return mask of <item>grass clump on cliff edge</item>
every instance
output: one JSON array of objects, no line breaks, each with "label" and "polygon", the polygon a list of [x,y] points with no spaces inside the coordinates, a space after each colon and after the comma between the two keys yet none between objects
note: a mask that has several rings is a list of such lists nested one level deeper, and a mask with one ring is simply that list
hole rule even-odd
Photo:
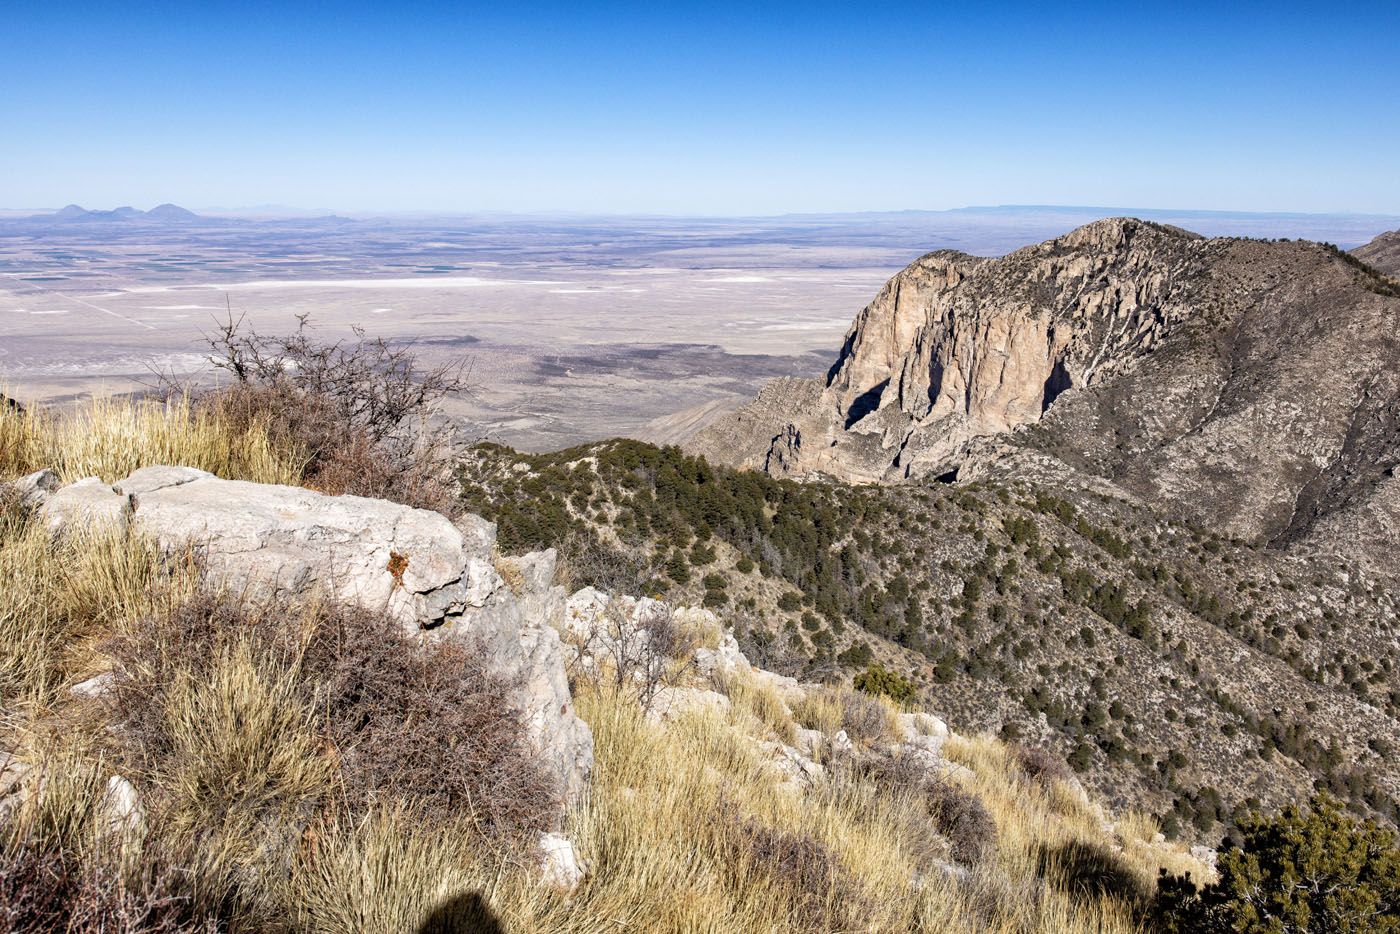
[{"label": "grass clump on cliff edge", "polygon": [[304,456],[291,444],[273,441],[267,421],[252,419],[237,425],[213,412],[203,411],[186,397],[161,403],[111,398],[91,400],[76,411],[65,413],[0,405],[0,480],[14,479],[42,469],[53,469],[65,483],[94,475],[112,483],[145,466],[173,464],[200,468],[225,478],[267,483],[297,484],[302,480]]}]

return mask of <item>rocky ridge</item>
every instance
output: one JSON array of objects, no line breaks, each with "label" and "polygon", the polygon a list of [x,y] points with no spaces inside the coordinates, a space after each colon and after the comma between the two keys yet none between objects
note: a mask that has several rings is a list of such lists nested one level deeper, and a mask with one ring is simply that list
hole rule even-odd
[{"label": "rocky ridge", "polygon": [[[1356,539],[1393,541],[1400,524],[1400,494],[1393,472],[1400,459],[1399,422],[1400,299],[1390,294],[1386,282],[1323,244],[1201,238],[1184,230],[1118,217],[1090,224],[1057,239],[990,260],[943,250],[920,258],[893,279],[856,318],[826,380],[779,380],[747,407],[697,433],[686,447],[711,459],[784,477],[827,477],[856,482],[1008,476],[1082,477],[1148,503],[1170,502],[1196,520],[1255,542],[1333,546]],[[1388,560],[1376,549],[1366,553],[1377,567]]]},{"label": "rocky ridge", "polygon": [[1392,278],[1400,278],[1400,230],[1381,234],[1368,243],[1351,251],[1352,255]]}]

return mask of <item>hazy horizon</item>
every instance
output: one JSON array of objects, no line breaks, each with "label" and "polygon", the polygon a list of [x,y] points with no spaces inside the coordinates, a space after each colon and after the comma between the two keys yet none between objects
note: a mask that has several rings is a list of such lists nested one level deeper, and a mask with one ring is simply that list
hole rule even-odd
[{"label": "hazy horizon", "polygon": [[312,207],[290,204],[215,205],[187,204],[166,200],[146,204],[127,201],[97,204],[72,201],[35,207],[0,205],[0,216],[42,216],[74,205],[96,213],[130,207],[146,212],[158,206],[172,204],[200,215],[214,217],[284,219],[318,218],[336,216],[367,220],[476,218],[480,217],[527,218],[671,219],[764,220],[814,218],[998,212],[1069,213],[1114,216],[1159,215],[1214,217],[1235,217],[1324,218],[1331,217],[1400,219],[1400,212],[1370,211],[1241,210],[1226,208],[1199,208],[1172,206],[1064,204],[969,204],[944,208],[858,209],[835,211],[793,211],[769,214],[724,213],[699,211],[686,213],[582,211],[541,209],[531,210],[438,210],[409,207],[373,211],[339,207]]}]

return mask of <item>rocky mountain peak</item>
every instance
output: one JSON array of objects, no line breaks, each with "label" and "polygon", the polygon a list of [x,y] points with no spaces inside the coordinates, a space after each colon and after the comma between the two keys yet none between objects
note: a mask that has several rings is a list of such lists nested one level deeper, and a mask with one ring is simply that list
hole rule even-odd
[{"label": "rocky mountain peak", "polygon": [[1024,457],[1034,450],[1038,469],[1087,475],[1150,501],[1175,500],[1198,518],[1250,539],[1297,539],[1338,521],[1391,527],[1400,517],[1387,477],[1400,457],[1395,431],[1400,382],[1393,376],[1400,303],[1384,278],[1324,244],[1202,237],[1180,229],[1129,218],[1108,218],[993,260],[943,250],[925,255],[898,274],[858,313],[825,380],[789,381],[694,436],[690,450],[733,465],[794,477],[830,476],[859,483],[1025,470]]}]

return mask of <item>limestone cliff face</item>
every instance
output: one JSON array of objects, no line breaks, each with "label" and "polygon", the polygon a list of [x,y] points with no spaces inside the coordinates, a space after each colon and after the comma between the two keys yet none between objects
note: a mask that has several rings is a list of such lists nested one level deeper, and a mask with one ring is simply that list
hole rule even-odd
[{"label": "limestone cliff face", "polygon": [[[760,466],[749,443],[745,463],[788,475],[821,472],[856,480],[891,480],[949,469],[975,437],[1006,432],[1037,421],[1062,392],[1100,382],[1159,341],[1167,325],[1189,310],[1169,297],[1174,278],[1191,267],[1193,234],[1127,219],[1110,219],[1081,228],[1064,237],[993,261],[947,250],[926,255],[898,274],[854,320],[819,398],[789,409],[795,417],[771,436]],[[738,422],[762,422],[775,401],[769,392]],[[735,433],[735,417],[711,427],[710,438]],[[712,448],[702,433],[696,444]]]},{"label": "limestone cliff face", "polygon": [[1201,238],[1185,231],[1129,219],[1108,219],[994,260],[945,251],[924,256],[896,276],[857,317],[826,380],[786,380],[771,385],[750,405],[715,422],[692,438],[689,449],[719,461],[795,478],[832,477],[857,483],[1061,472],[1156,506],[1165,503],[1220,531],[1261,542],[1336,544],[1349,535],[1400,527],[1395,477],[1400,451],[1400,300],[1388,283],[1321,244]]}]

